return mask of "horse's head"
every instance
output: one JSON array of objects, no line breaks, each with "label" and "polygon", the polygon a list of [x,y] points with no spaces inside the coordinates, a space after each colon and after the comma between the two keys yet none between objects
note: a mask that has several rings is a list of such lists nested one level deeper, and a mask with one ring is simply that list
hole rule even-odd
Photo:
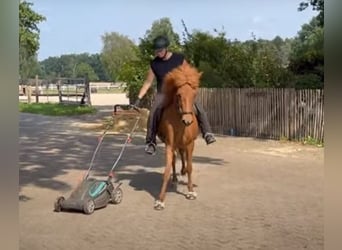
[{"label": "horse's head", "polygon": [[165,93],[167,106],[172,103],[176,105],[176,108],[181,117],[181,121],[187,126],[191,125],[194,119],[193,112],[193,106],[198,90],[200,82],[200,78],[202,74],[202,72],[197,71],[197,69],[187,64],[183,64],[183,65],[175,69],[166,75],[165,80],[163,87],[163,92]]},{"label": "horse's head", "polygon": [[191,125],[193,121],[193,106],[197,93],[197,88],[192,88],[190,84],[184,84],[177,89],[176,94],[175,103],[178,111],[181,117],[182,122],[187,126]]}]

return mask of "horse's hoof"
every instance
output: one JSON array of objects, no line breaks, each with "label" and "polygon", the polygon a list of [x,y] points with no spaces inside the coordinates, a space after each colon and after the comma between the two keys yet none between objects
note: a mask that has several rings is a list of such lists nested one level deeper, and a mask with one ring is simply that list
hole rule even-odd
[{"label": "horse's hoof", "polygon": [[185,195],[186,198],[190,200],[195,200],[197,197],[197,193],[195,192],[187,192],[189,193]]},{"label": "horse's hoof", "polygon": [[173,178],[171,182],[172,184],[176,185],[178,182],[178,178]]},{"label": "horse's hoof", "polygon": [[160,201],[161,200],[156,200],[154,205],[154,209],[157,210],[163,210],[165,207],[165,203]]}]

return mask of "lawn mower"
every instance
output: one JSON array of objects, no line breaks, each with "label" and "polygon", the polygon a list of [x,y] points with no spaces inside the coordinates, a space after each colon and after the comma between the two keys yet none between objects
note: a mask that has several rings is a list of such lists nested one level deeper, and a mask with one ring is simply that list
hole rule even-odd
[{"label": "lawn mower", "polygon": [[[78,211],[82,211],[86,214],[92,214],[95,209],[106,207],[109,203],[116,204],[121,203],[123,196],[123,192],[120,187],[122,183],[116,184],[113,179],[114,175],[113,171],[121,157],[127,144],[131,142],[131,139],[141,116],[137,116],[137,119],[131,131],[128,135],[119,155],[109,172],[107,179],[101,180],[89,177],[90,170],[92,169],[94,160],[102,142],[111,125],[109,124],[100,138],[91,160],[88,170],[84,176],[82,181],[72,193],[68,199],[66,199],[62,196],[58,197],[54,205],[54,211],[59,212],[63,210]],[[134,110],[139,112],[139,109],[134,106],[118,104],[114,106],[114,113],[113,118],[117,113],[119,107],[122,111],[129,110]]]}]

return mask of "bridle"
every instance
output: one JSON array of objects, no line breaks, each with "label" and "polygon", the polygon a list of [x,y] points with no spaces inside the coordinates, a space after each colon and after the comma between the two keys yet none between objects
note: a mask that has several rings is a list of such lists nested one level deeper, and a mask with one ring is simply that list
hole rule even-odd
[{"label": "bridle", "polygon": [[193,111],[184,111],[186,112],[182,112],[179,114],[184,115],[188,114],[193,115]]}]

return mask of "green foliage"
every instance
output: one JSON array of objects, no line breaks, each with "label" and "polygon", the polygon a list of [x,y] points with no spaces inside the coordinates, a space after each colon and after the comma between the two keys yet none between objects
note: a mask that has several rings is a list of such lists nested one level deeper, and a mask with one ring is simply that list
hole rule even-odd
[{"label": "green foliage", "polygon": [[[189,31],[182,19],[183,29],[181,42],[178,34],[174,32],[170,19],[166,17],[155,20],[136,46],[127,36],[114,32],[102,35],[103,47],[101,54],[90,55],[86,54],[74,55],[64,55],[58,58],[54,57],[49,58],[40,63],[41,67],[37,67],[29,72],[39,72],[44,75],[49,76],[80,77],[84,74],[88,75],[91,80],[111,81],[119,81],[123,82],[131,103],[134,102],[145,79],[150,63],[154,56],[152,46],[152,40],[158,35],[165,35],[169,37],[171,43],[170,50],[184,53],[186,60],[203,72],[201,86],[211,88],[234,87],[258,87],[263,88],[270,87],[319,88],[323,87],[324,77],[323,29],[324,23],[321,19],[323,16],[324,0],[304,0],[299,5],[298,11],[302,11],[311,6],[320,13],[308,23],[303,25],[296,37],[283,39],[277,35],[273,40],[257,39],[252,33],[252,39],[243,42],[235,40],[230,40],[224,30],[211,32],[197,30]],[[155,90],[151,89],[143,101],[143,106],[149,107]]]},{"label": "green foliage", "polygon": [[324,27],[324,0],[307,0],[302,2],[301,2],[298,8],[299,11],[302,11],[309,7],[311,4],[311,6],[314,11],[318,11],[319,13],[315,19],[317,19],[318,22],[320,27]]},{"label": "green foliage", "polygon": [[55,103],[33,103],[29,104],[20,102],[19,105],[19,110],[20,112],[29,113],[39,114],[51,116],[67,116],[78,115],[95,113],[96,109],[92,107],[86,106],[70,105]]},{"label": "green foliage", "polygon": [[[283,39],[278,36],[271,40],[257,39],[252,33],[252,39],[243,42],[229,40],[223,28],[220,32],[214,28],[214,33],[196,30],[189,31],[182,19],[183,29],[184,27],[182,43],[178,34],[174,32],[172,24],[167,16],[154,21],[136,46],[127,36],[114,32],[102,35],[103,47],[101,54],[90,55],[86,54],[76,55],[64,55],[59,58],[49,58],[40,63],[41,68],[36,64],[35,69],[28,72],[38,72],[47,76],[81,77],[87,74],[92,81],[98,80],[105,81],[111,80],[124,82],[125,89],[131,102],[134,102],[145,79],[150,62],[153,58],[152,41],[157,35],[165,35],[171,40],[170,50],[184,53],[187,61],[200,69],[203,73],[201,87],[241,87],[281,87],[312,88],[323,87],[324,76],[323,29],[324,24],[323,20],[324,0],[306,0],[299,4],[298,10],[303,11],[310,6],[320,13],[310,23],[303,25],[297,36],[293,39]],[[144,105],[149,107],[154,92],[152,89],[144,100]],[[34,65],[33,59],[30,65]]]},{"label": "green foliage", "polygon": [[46,19],[45,17],[35,12],[31,9],[32,3],[25,1],[21,1],[19,4],[19,40],[20,48],[24,51],[26,56],[29,57],[34,56],[39,48],[39,33],[38,24]]},{"label": "green foliage", "polygon": [[[151,29],[148,29],[146,32],[143,40],[148,44],[152,45],[152,42],[154,38],[160,35],[164,35],[168,37],[170,41],[170,49],[173,51],[180,51],[181,49],[180,43],[180,39],[178,34],[174,32],[172,24],[169,18],[165,17],[157,20],[152,23]],[[153,55],[153,51],[152,50],[148,51]]]},{"label": "green foliage", "polygon": [[[90,81],[98,81],[96,80],[104,81],[108,81],[110,80],[101,62],[99,54],[93,54],[83,53],[81,54],[73,54],[63,55],[59,57],[50,57],[40,62],[41,73],[42,73],[41,77],[53,78],[58,76],[71,78],[76,77],[85,77],[84,73],[88,73]],[[81,72],[78,72],[80,65],[87,65],[89,66],[81,66]],[[87,70],[83,69],[86,67]]]},{"label": "green foliage", "polygon": [[46,18],[32,10],[31,6],[34,4],[26,1],[20,1],[19,6],[19,71],[22,79],[26,79],[32,75],[31,71],[37,66],[36,53],[39,48],[39,30],[37,25],[41,22],[46,20]]},{"label": "green foliage", "polygon": [[90,81],[98,81],[99,79],[94,70],[88,63],[82,62],[76,65],[75,73],[75,77],[83,77],[87,76]]},{"label": "green foliage", "polygon": [[[313,79],[312,73],[316,75],[315,79],[318,79],[313,82],[312,87],[316,87],[318,86],[323,87],[324,79],[324,32],[317,19],[313,18],[308,24],[304,24],[292,44],[292,50],[290,56],[290,63],[289,68],[294,74],[299,75],[309,75],[309,77],[304,77],[304,79]],[[321,84],[317,84],[317,80],[319,80]],[[307,83],[304,84],[307,86]]]},{"label": "green foliage", "polygon": [[323,88],[323,84],[321,79],[319,75],[311,73],[307,73],[309,74],[304,74],[296,75],[294,79],[294,87],[300,89],[318,89]]},{"label": "green foliage", "polygon": [[231,41],[226,38],[225,32],[217,32],[216,36],[212,35],[207,32],[195,31],[191,34],[187,30],[183,22],[186,31],[185,33],[184,52],[192,63],[197,67],[204,72],[202,82],[202,87],[262,87],[281,86],[287,77],[284,62],[286,62],[288,54],[284,53],[283,49],[285,42],[278,38],[273,41],[257,40],[250,40],[245,42]]},{"label": "green foliage", "polygon": [[[203,74],[201,85],[203,87],[221,87],[228,86],[232,85],[233,80],[231,75],[226,74],[226,68],[233,66],[229,61],[229,59],[232,55],[234,53],[228,42],[225,38],[224,33],[220,33],[216,37],[206,32],[199,31],[195,29],[191,35],[188,30],[186,32],[186,36],[184,40],[184,53],[188,61],[201,70]],[[183,23],[184,27],[186,25]]]},{"label": "green foliage", "polygon": [[302,143],[305,145],[311,145],[319,147],[324,147],[324,142],[321,141],[314,138],[310,136],[307,137],[302,140]]},{"label": "green foliage", "polygon": [[[141,38],[138,47],[133,49],[135,55],[132,59],[125,62],[118,73],[117,79],[126,83],[126,87],[125,90],[127,91],[130,102],[133,103],[136,99],[138,95],[139,91],[143,84],[147,74],[150,65],[150,61],[154,58],[154,53],[152,47],[152,42],[155,37],[159,35],[165,35],[169,38],[170,42],[170,49],[173,51],[180,51],[181,49],[179,38],[178,34],[173,31],[173,28],[169,18],[162,18],[157,20],[152,23],[151,29],[147,30],[143,38]],[[155,92],[154,88],[150,88],[148,92],[144,97],[141,104],[143,108],[144,107],[149,108],[152,103],[153,96]]]},{"label": "green foliage", "polygon": [[[142,86],[149,68],[149,58],[145,52],[142,47],[135,49],[136,59],[133,59],[124,63],[118,75],[118,80],[126,83],[125,90],[130,101],[130,103],[134,103],[139,93],[139,91]],[[143,99],[141,103],[142,107],[147,107],[147,108],[151,106],[151,101],[153,93],[153,89],[150,89],[149,91]]]},{"label": "green foliage", "polygon": [[90,54],[92,55],[86,54],[81,54],[80,57],[80,61],[78,62],[84,62],[90,65],[94,71],[97,76],[99,81],[110,81],[110,79],[105,68],[104,67],[101,61],[101,57],[100,54]]},{"label": "green foliage", "polygon": [[29,78],[33,78],[37,75],[42,76],[43,74],[42,68],[41,67],[37,59],[37,56],[31,56],[31,57],[24,59],[22,60],[24,60],[20,66],[20,74],[23,81],[27,80]]},{"label": "green foliage", "polygon": [[292,52],[291,54],[292,60],[304,60],[308,62],[312,62],[316,60],[323,60],[324,56],[323,46],[324,44],[324,35],[323,28],[319,26],[317,19],[313,18],[309,24],[304,24],[302,27],[293,43]]},{"label": "green foliage", "polygon": [[263,87],[261,88],[270,87],[280,87],[286,79],[285,69],[284,64],[286,60],[281,53],[281,48],[283,41],[279,39],[276,39],[272,41],[258,40],[255,45],[251,52],[253,64],[254,78],[253,77],[255,87]]}]

